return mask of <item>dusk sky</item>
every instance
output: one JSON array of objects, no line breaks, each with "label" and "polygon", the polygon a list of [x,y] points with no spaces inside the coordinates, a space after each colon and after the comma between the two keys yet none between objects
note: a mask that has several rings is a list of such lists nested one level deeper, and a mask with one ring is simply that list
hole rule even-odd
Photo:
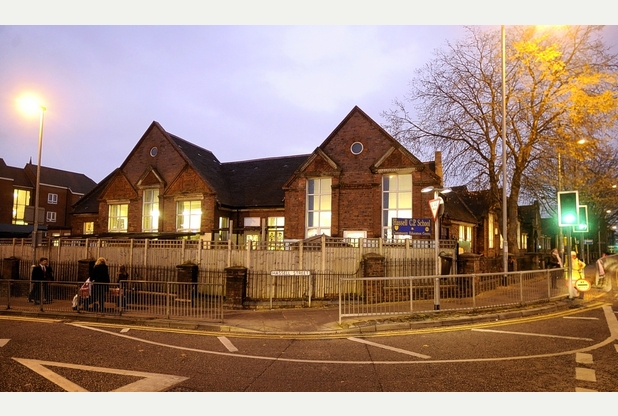
[{"label": "dusk sky", "polygon": [[[423,19],[418,8],[412,12],[409,7],[394,12],[394,22],[385,26],[379,17],[352,18],[339,25],[327,19],[274,21],[255,18],[220,20],[221,24],[191,19],[188,24],[176,25],[176,15],[143,18],[137,10],[126,20],[111,18],[101,20],[21,19],[18,14],[0,23],[0,156],[9,166],[22,167],[31,159],[37,161],[39,116],[27,117],[17,110],[15,101],[22,93],[33,92],[40,96],[46,108],[43,137],[42,165],[84,174],[97,182],[121,165],[151,123],[156,120],[169,132],[213,152],[221,162],[235,161],[310,153],[318,147],[356,104],[378,123],[384,123],[380,113],[391,108],[393,99],[403,97],[414,70],[429,62],[433,50],[444,46],[446,41],[454,42],[464,34],[465,18],[441,26],[438,19]],[[397,17],[399,12],[412,13],[408,24]],[[607,32],[618,39],[618,26]]]}]

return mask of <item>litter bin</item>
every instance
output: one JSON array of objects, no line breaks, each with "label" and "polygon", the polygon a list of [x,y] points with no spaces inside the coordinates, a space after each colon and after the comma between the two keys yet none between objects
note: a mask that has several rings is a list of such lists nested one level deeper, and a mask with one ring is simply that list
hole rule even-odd
[{"label": "litter bin", "polygon": [[3,262],[2,271],[2,278],[7,279],[15,280],[19,279],[19,259],[15,257],[11,257],[7,258],[4,258]]},{"label": "litter bin", "polygon": [[441,275],[450,275],[452,266],[453,260],[452,256],[446,254],[446,253],[442,252],[439,254],[441,265]]}]

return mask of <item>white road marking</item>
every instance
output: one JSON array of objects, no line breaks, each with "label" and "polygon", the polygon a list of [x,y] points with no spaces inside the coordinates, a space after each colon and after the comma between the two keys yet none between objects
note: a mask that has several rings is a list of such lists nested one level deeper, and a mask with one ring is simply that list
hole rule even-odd
[{"label": "white road marking", "polygon": [[598,318],[594,317],[588,317],[570,316],[564,316],[563,319],[567,319],[582,320],[599,320]]},{"label": "white road marking", "polygon": [[576,387],[575,392],[599,392],[596,390],[588,389],[584,388]]},{"label": "white road marking", "polygon": [[595,370],[586,368],[578,367],[576,367],[576,379],[582,381],[596,382],[596,379]]},{"label": "white road marking", "polygon": [[114,336],[132,340],[138,342],[167,348],[213,355],[230,357],[278,362],[312,363],[333,364],[358,365],[417,365],[441,363],[460,363],[493,362],[523,360],[564,356],[570,356],[579,352],[588,352],[610,344],[615,343],[618,338],[618,319],[614,314],[610,306],[604,306],[603,308],[610,331],[610,336],[604,340],[589,346],[572,350],[561,351],[549,353],[529,355],[498,357],[487,357],[460,359],[442,359],[419,361],[421,360],[391,361],[353,361],[331,360],[299,359],[278,357],[253,355],[232,353],[191,348],[151,341],[115,332],[108,331],[95,327],[88,326],[83,323],[66,323],[69,325]]},{"label": "white road marking", "polygon": [[529,336],[546,337],[551,338],[570,339],[574,340],[593,341],[593,339],[587,338],[576,337],[562,336],[543,334],[529,333],[520,332],[504,331],[484,329],[472,329],[472,331],[483,332],[502,333],[507,334],[522,335]]},{"label": "white road marking", "polygon": [[614,344],[614,346],[617,352],[618,352],[618,344]]},{"label": "white road marking", "polygon": [[56,384],[68,392],[86,392],[89,391],[63,377],[47,368],[46,366],[58,367],[76,369],[84,371],[91,371],[139,377],[144,378],[126,385],[112,391],[115,392],[159,392],[188,379],[187,377],[155,373],[151,373],[118,369],[114,369],[56,362],[17,358],[13,357],[13,359],[22,364]]},{"label": "white road marking", "polygon": [[419,358],[428,359],[432,357],[425,355],[405,350],[376,343],[365,340],[359,338],[351,337],[347,339],[349,340],[377,347],[408,355],[414,356]]},{"label": "white road marking", "polygon": [[4,347],[10,340],[8,339],[0,339],[0,347]]},{"label": "white road marking", "polygon": [[586,353],[576,353],[576,362],[582,364],[593,364],[593,358],[592,354]]},{"label": "white road marking", "polygon": [[125,333],[129,332],[130,328],[124,328],[119,332],[124,333]]},{"label": "white road marking", "polygon": [[218,336],[219,341],[231,352],[235,352],[239,350],[232,344],[232,343],[229,339],[223,336],[219,337]]}]

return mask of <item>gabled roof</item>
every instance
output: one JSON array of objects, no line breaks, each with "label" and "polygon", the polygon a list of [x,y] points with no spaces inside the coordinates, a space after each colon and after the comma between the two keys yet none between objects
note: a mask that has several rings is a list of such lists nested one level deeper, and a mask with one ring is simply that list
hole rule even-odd
[{"label": "gabled roof", "polygon": [[99,204],[98,199],[110,183],[111,179],[119,169],[117,168],[100,182],[89,192],[83,196],[72,206],[73,210],[70,212],[73,214],[98,214],[99,210]]},{"label": "gabled roof", "polygon": [[473,224],[479,224],[479,219],[474,214],[461,197],[460,194],[462,190],[460,189],[456,190],[454,188],[452,192],[441,195],[445,202],[444,209],[444,215],[447,215],[449,219],[456,221]]},{"label": "gabled roof", "polygon": [[[97,183],[83,174],[77,173],[41,166],[40,171],[40,183],[42,184],[51,185],[68,189],[75,194],[84,194],[90,191]],[[36,179],[37,170],[37,166],[31,163],[27,163],[24,169],[29,171]]]},{"label": "gabled roof", "polygon": [[13,181],[13,187],[29,188],[33,188],[34,186],[28,177],[24,169],[8,166],[2,158],[0,158],[0,178],[8,179]]}]

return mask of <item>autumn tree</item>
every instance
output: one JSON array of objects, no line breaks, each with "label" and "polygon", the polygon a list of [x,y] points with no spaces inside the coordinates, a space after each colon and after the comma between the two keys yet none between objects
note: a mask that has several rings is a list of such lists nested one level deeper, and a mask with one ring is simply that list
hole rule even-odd
[{"label": "autumn tree", "polygon": [[[618,58],[607,49],[601,39],[601,26],[581,26],[550,28],[518,26],[506,28],[506,126],[508,242],[509,252],[518,253],[516,220],[521,196],[532,195],[548,201],[556,199],[558,158],[574,163],[592,155],[602,155],[600,149],[614,149],[615,143],[609,132],[615,132],[618,110]],[[434,52],[434,58],[417,71],[404,98],[394,100],[394,108],[382,113],[386,121],[384,127],[396,138],[416,154],[428,156],[436,150],[442,150],[445,176],[448,182],[464,183],[473,189],[487,189],[491,197],[491,209],[499,213],[502,209],[502,45],[500,28],[467,27],[466,37]],[[586,137],[586,146],[578,148],[577,141]]]}]

